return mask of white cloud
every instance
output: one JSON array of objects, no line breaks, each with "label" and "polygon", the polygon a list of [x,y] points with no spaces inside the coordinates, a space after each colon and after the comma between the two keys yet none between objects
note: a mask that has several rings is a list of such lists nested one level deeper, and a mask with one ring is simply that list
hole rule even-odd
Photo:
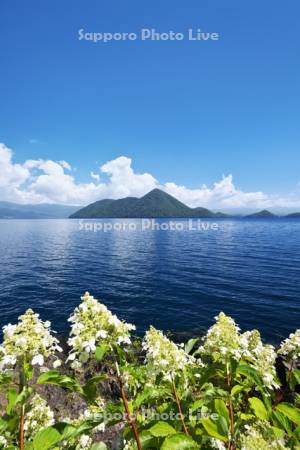
[{"label": "white cloud", "polygon": [[83,205],[104,198],[118,198],[128,196],[141,196],[158,185],[157,181],[149,174],[136,174],[131,167],[132,162],[130,158],[122,156],[105,164],[99,169],[108,176],[108,181],[100,184],[100,174],[92,172],[90,183],[78,183],[70,172],[72,168],[66,161],[38,160],[27,160],[22,164],[13,163],[13,152],[3,144],[0,144],[0,200],[24,203],[54,203]]},{"label": "white cloud", "polygon": [[27,168],[20,164],[13,164],[12,159],[12,150],[8,148],[3,144],[0,143],[0,197],[3,200],[7,200],[14,199],[18,198],[18,191],[21,186],[28,180],[30,176],[30,172]]},{"label": "white cloud", "polygon": [[192,207],[202,206],[216,209],[229,208],[268,208],[277,207],[300,208],[300,194],[294,193],[286,196],[268,195],[260,191],[254,192],[245,192],[234,185],[232,175],[225,176],[211,187],[203,185],[198,188],[191,189],[173,182],[162,184],[149,173],[138,174],[132,169],[132,160],[124,155],[102,165],[99,169],[99,173],[90,171],[90,181],[86,183],[77,182],[70,164],[64,160],[58,161],[40,159],[36,160],[27,160],[21,164],[13,162],[13,151],[3,144],[0,144],[0,200],[24,203],[55,203],[84,205],[105,198],[120,198],[128,196],[140,197],[156,187],[162,189]]},{"label": "white cloud", "polygon": [[179,186],[174,183],[166,183],[165,188],[167,192],[192,207],[203,206],[207,206],[215,208],[226,207],[263,207],[270,199],[267,195],[261,192],[244,192],[236,188],[234,184],[232,175],[224,176],[219,182],[214,183],[213,188],[210,188],[205,185],[197,189],[189,189],[184,186]]},{"label": "white cloud", "polygon": [[95,173],[92,171],[90,173],[91,178],[92,178],[98,182],[100,182],[100,175]]},{"label": "white cloud", "polygon": [[141,174],[136,174],[131,167],[132,162],[131,158],[121,156],[101,166],[101,171],[109,176],[109,181],[106,185],[107,193],[108,198],[119,198],[129,196],[141,196],[158,186],[158,181],[151,175],[147,173]]}]

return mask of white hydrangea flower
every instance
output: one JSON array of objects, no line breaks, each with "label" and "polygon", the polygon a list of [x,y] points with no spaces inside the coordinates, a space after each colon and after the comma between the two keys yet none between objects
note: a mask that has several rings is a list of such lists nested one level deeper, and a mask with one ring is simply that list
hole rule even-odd
[{"label": "white hydrangea flower", "polygon": [[267,345],[263,344],[260,334],[257,330],[249,331],[241,334],[240,329],[232,318],[221,312],[216,318],[216,322],[208,331],[203,345],[200,349],[201,353],[211,357],[215,362],[219,362],[226,365],[231,358],[239,362],[243,359],[245,360],[256,369],[262,378],[266,386],[271,389],[279,387],[277,380],[275,367],[276,355],[275,348],[271,345]]},{"label": "white hydrangea flower", "polygon": [[24,359],[33,365],[43,365],[45,359],[54,354],[62,351],[56,338],[52,336],[50,329],[50,322],[44,322],[40,320],[39,315],[34,313],[30,308],[25,313],[19,317],[19,323],[15,325],[9,324],[3,327],[3,332],[4,340],[0,347],[0,371],[13,368],[19,359]]},{"label": "white hydrangea flower", "polygon": [[[99,420],[99,416],[104,412],[105,406],[106,404],[104,399],[100,396],[98,396],[93,405],[89,405],[88,407],[80,417],[78,420],[83,421],[87,419],[94,420],[94,421]],[[98,425],[98,426],[94,428],[94,431],[103,432],[105,431],[105,423],[103,422]]]},{"label": "white hydrangea flower", "polygon": [[123,440],[123,450],[134,450],[135,447],[133,443],[126,440]]},{"label": "white hydrangea flower", "polygon": [[183,370],[188,366],[196,363],[194,358],[186,353],[182,348],[171,341],[160,331],[151,326],[149,330],[146,333],[142,348],[147,352],[146,356],[146,360],[150,374],[154,376],[161,374],[163,374],[165,379],[172,380],[176,373]]},{"label": "white hydrangea flower", "polygon": [[24,425],[25,435],[27,439],[31,440],[38,431],[54,424],[54,415],[47,403],[44,399],[37,394],[36,393],[30,402],[30,410],[26,413]]},{"label": "white hydrangea flower", "polygon": [[7,439],[3,436],[0,435],[0,446],[3,446],[4,448],[6,447],[8,443]]},{"label": "white hydrangea flower", "polygon": [[257,371],[263,380],[265,386],[270,389],[276,389],[280,387],[280,386],[277,380],[275,365],[277,355],[273,346],[262,343],[259,332],[255,330],[253,332],[249,332],[249,339],[248,352],[246,354],[250,363]]},{"label": "white hydrangea flower", "polygon": [[92,438],[91,438],[87,435],[84,434],[80,436],[78,443],[76,446],[76,450],[86,450],[90,449],[91,446],[93,442]]},{"label": "white hydrangea flower", "polygon": [[296,333],[291,333],[288,338],[283,341],[279,349],[278,353],[284,356],[290,361],[294,361],[300,358],[300,329],[299,329],[294,332]]},{"label": "white hydrangea flower", "polygon": [[211,441],[212,446],[214,449],[221,450],[226,450],[227,448],[224,442],[218,439],[212,438]]},{"label": "white hydrangea flower", "polygon": [[44,362],[44,358],[43,355],[39,354],[40,355],[35,355],[32,360],[31,363],[32,365],[36,365],[43,366]]},{"label": "white hydrangea flower", "polygon": [[97,300],[87,292],[82,298],[82,302],[75,310],[71,317],[68,319],[72,324],[70,335],[68,343],[72,349],[67,360],[72,361],[72,367],[77,368],[81,367],[83,363],[87,362],[93,353],[95,353],[97,345],[104,344],[131,344],[130,332],[136,329],[134,325],[125,322],[118,319],[118,317],[108,310],[106,306],[97,301]]},{"label": "white hydrangea flower", "polygon": [[200,348],[201,352],[210,355],[214,361],[219,361],[226,364],[229,358],[232,358],[238,361],[241,357],[240,336],[240,330],[233,319],[222,312],[217,316],[215,317],[216,323],[211,327],[209,329],[206,335],[203,346]]},{"label": "white hydrangea flower", "polygon": [[246,433],[241,436],[241,450],[287,450],[284,441],[276,438],[270,429],[270,424],[266,422],[262,422],[257,424],[256,426],[246,426]]}]

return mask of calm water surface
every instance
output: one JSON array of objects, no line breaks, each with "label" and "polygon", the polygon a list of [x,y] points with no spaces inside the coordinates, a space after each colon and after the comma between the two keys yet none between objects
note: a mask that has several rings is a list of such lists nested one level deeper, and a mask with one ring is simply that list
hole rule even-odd
[{"label": "calm water surface", "polygon": [[[122,318],[135,323],[141,333],[151,324],[161,329],[182,331],[211,325],[216,314],[221,310],[234,317],[242,329],[258,328],[266,339],[275,343],[300,325],[300,220],[279,219],[275,220],[244,220],[218,220],[218,230],[200,231],[140,231],[140,221],[135,221],[137,231],[85,232],[76,220],[0,220],[0,227],[0,325],[15,321],[26,308],[31,307],[41,314],[42,318],[51,320],[54,328],[60,333],[68,333],[67,317],[78,303],[83,292],[88,290]],[[188,221],[180,221],[186,229]]]}]

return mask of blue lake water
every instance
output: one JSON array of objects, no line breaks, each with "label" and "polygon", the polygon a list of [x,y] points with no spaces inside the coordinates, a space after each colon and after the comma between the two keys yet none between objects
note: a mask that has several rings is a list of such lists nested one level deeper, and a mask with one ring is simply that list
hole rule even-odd
[{"label": "blue lake water", "polygon": [[[80,301],[80,297],[87,289],[121,317],[136,324],[141,333],[151,324],[161,329],[182,331],[210,326],[216,314],[222,310],[234,317],[242,329],[258,328],[266,340],[276,343],[300,325],[300,220],[284,219],[244,220],[217,220],[218,230],[210,229],[206,231],[190,230],[187,220],[177,221],[183,231],[141,230],[141,221],[121,221],[126,224],[123,231],[91,231],[75,220],[0,220],[0,227],[0,325],[16,321],[18,316],[29,306],[40,313],[43,319],[51,320],[54,328],[60,333],[68,333],[67,318]],[[102,226],[108,220],[92,222]],[[129,230],[128,223],[134,224],[133,230]]]}]

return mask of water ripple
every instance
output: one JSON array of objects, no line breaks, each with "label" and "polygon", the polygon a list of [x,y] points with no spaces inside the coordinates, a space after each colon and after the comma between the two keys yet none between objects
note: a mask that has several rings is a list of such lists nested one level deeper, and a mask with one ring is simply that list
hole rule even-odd
[{"label": "water ripple", "polygon": [[81,231],[77,221],[66,220],[32,221],[2,221],[0,223],[0,246],[1,258],[0,275],[1,289],[0,294],[1,314],[0,325],[14,321],[27,307],[32,307],[45,318],[52,320],[54,328],[61,333],[68,332],[66,319],[78,302],[81,295],[86,289],[103,300],[111,309],[125,319],[136,323],[141,333],[152,323],[159,328],[181,330],[206,327],[213,322],[213,318],[221,309],[233,316],[243,329],[257,327],[266,339],[275,342],[300,326],[300,221],[290,220],[269,220],[265,221],[227,220],[218,222],[220,230],[203,232],[195,231],[130,231],[99,233]]}]

